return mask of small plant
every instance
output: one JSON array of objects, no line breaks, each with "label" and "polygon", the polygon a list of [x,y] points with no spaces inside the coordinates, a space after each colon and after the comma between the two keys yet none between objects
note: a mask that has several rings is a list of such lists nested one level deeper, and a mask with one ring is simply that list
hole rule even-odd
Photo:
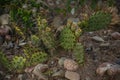
[{"label": "small plant", "polygon": [[102,12],[98,12],[96,13],[89,18],[88,23],[88,27],[85,28],[85,30],[89,31],[93,31],[101,29],[108,27],[107,26],[111,21],[111,15],[107,13]]},{"label": "small plant", "polygon": [[65,27],[61,32],[60,37],[60,44],[64,49],[68,50],[73,49],[73,48],[75,44],[75,35],[74,34],[69,27]]},{"label": "small plant", "polygon": [[6,69],[10,70],[10,66],[11,68],[9,61],[5,55],[5,54],[0,51],[0,62]]},{"label": "small plant", "polygon": [[52,33],[53,32],[47,31],[46,30],[42,36],[42,40],[45,46],[50,50],[54,48],[55,48],[55,42],[54,37]]},{"label": "small plant", "polygon": [[42,18],[38,15],[37,19],[38,31],[39,31],[38,36],[42,41],[45,46],[46,50],[47,48],[49,53],[50,52],[52,54],[55,47],[55,43],[54,34],[53,35],[52,31],[50,27],[48,27],[47,20],[45,19],[40,19]]},{"label": "small plant", "polygon": [[84,49],[82,44],[80,43],[76,43],[76,45],[73,51],[74,52],[73,56],[74,54],[76,61],[80,64],[84,63]]},{"label": "small plant", "polygon": [[25,67],[26,59],[24,57],[20,56],[16,56],[12,59],[11,63],[13,71],[14,70],[16,70],[16,72],[21,72],[24,67]]},{"label": "small plant", "polygon": [[47,54],[43,52],[36,52],[38,53],[33,53],[31,57],[30,56],[30,61],[28,62],[32,65],[35,65],[39,63],[41,63],[47,60]]}]

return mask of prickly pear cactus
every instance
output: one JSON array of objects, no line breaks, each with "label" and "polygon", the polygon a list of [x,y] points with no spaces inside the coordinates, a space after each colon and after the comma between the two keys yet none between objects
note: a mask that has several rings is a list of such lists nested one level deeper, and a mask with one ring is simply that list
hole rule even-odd
[{"label": "prickly pear cactus", "polygon": [[88,23],[88,27],[85,29],[88,31],[93,31],[101,29],[108,27],[107,26],[111,21],[111,15],[107,13],[102,12],[98,12],[96,13],[89,18]]},{"label": "prickly pear cactus", "polygon": [[75,45],[73,52],[75,54],[73,54],[77,62],[80,64],[84,62],[84,49],[82,44],[80,43],[76,43],[76,47]]},{"label": "prickly pear cactus", "polygon": [[55,46],[55,42],[54,37],[52,33],[53,32],[46,32],[46,30],[42,36],[42,39],[45,46],[50,50],[54,48]]},{"label": "prickly pear cactus", "polygon": [[43,52],[36,52],[38,53],[33,53],[30,59],[30,64],[33,65],[40,63],[41,63],[47,60],[47,54]]},{"label": "prickly pear cactus", "polygon": [[72,32],[70,28],[66,27],[61,31],[60,38],[60,45],[66,50],[68,50],[73,49],[73,48],[75,44],[75,36],[73,32]]},{"label": "prickly pear cactus", "polygon": [[21,72],[25,66],[26,59],[24,57],[20,56],[15,56],[12,60],[11,62],[13,70],[18,71],[16,72]]}]

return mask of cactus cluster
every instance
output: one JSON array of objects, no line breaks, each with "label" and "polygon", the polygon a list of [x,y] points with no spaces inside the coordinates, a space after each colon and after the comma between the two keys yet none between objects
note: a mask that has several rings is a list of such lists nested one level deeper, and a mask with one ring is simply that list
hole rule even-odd
[{"label": "cactus cluster", "polygon": [[73,48],[75,44],[75,35],[74,34],[69,27],[65,27],[61,32],[60,37],[60,45],[66,50],[68,50],[73,49]]},{"label": "cactus cluster", "polygon": [[84,28],[88,31],[93,31],[101,29],[106,28],[111,21],[111,15],[108,13],[100,12],[98,12],[96,13],[89,18],[88,23],[88,27]]},{"label": "cactus cluster", "polygon": [[43,52],[36,52],[38,53],[34,53],[31,55],[29,63],[32,65],[37,65],[35,64],[41,63],[47,60],[47,54]]},{"label": "cactus cluster", "polygon": [[74,54],[73,54],[77,62],[80,64],[84,63],[84,48],[82,44],[80,43],[76,43],[76,44],[73,51]]},{"label": "cactus cluster", "polygon": [[46,48],[47,50],[48,48],[48,52],[52,54],[51,49],[52,51],[55,47],[55,42],[54,35],[50,27],[48,27],[47,22],[47,20],[45,19],[41,19],[40,15],[39,17],[38,15],[37,22],[39,34],[38,32],[38,38],[42,41]]},{"label": "cactus cluster", "polygon": [[48,56],[45,52],[42,52],[39,48],[35,47],[26,46],[24,50],[25,57],[27,61],[26,64],[26,66],[30,66],[35,65],[39,63],[41,63],[47,60]]},{"label": "cactus cluster", "polygon": [[21,71],[25,66],[26,60],[27,59],[21,56],[14,56],[14,57],[11,62],[12,69],[18,72],[22,72]]}]

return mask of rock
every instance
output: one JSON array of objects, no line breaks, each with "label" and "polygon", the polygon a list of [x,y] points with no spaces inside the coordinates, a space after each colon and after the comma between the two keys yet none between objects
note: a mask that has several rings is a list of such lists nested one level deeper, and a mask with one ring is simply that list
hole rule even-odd
[{"label": "rock", "polygon": [[111,34],[111,36],[113,39],[120,40],[120,33],[119,32],[115,32]]},{"label": "rock", "polygon": [[102,43],[101,42],[100,47],[109,47],[110,45],[110,43]]},{"label": "rock", "polygon": [[39,65],[35,66],[33,72],[37,71],[41,72],[45,72],[46,70],[47,68],[48,70],[48,65],[44,64],[37,64]]},{"label": "rock", "polygon": [[31,80],[27,74],[25,73],[23,74],[19,74],[18,76],[18,80]]},{"label": "rock", "polygon": [[47,68],[48,70],[48,65],[44,64],[37,64],[39,65],[35,66],[32,72],[33,74],[37,76],[40,80],[42,79],[43,80],[49,80],[41,73],[44,72]]},{"label": "rock", "polygon": [[98,42],[104,42],[104,41],[101,37],[97,36],[93,36],[95,37],[92,37],[92,39]]},{"label": "rock", "polygon": [[26,42],[22,42],[17,45],[22,46],[23,46],[27,44]]},{"label": "rock", "polygon": [[[69,17],[71,18],[68,18],[67,22],[67,26],[71,26],[71,29],[72,31],[76,31],[74,30],[78,29],[79,26],[78,25],[79,21],[80,22],[79,18],[75,18]],[[75,9],[71,10],[74,11],[74,10]],[[74,12],[73,11],[73,13],[74,13]],[[73,25],[71,25],[71,24],[72,24]]]},{"label": "rock", "polygon": [[33,7],[32,12],[33,16],[35,17],[37,12],[37,8],[35,7]]},{"label": "rock", "polygon": [[88,75],[87,77],[86,75],[85,80],[91,80],[91,79]]},{"label": "rock", "polygon": [[116,64],[113,64],[108,70],[108,72],[107,70],[108,75],[112,76],[118,74],[116,73],[120,73],[120,65]]},{"label": "rock", "polygon": [[55,73],[59,70],[58,67],[52,67],[51,69],[53,73]]},{"label": "rock", "polygon": [[113,65],[111,63],[105,62],[106,63],[102,63],[101,66],[100,64],[96,71],[97,74],[101,76],[103,76],[106,72],[109,68],[110,70],[110,67]]},{"label": "rock", "polygon": [[10,79],[14,76],[12,75],[6,75],[5,78],[5,80],[12,80]]},{"label": "rock", "polygon": [[56,72],[51,76],[53,77],[64,77],[65,73],[63,70],[59,70],[61,71]]},{"label": "rock", "polygon": [[23,75],[21,74],[18,75],[18,80],[23,80]]},{"label": "rock", "polygon": [[75,8],[72,8],[71,10],[71,14],[74,15],[75,13]]},{"label": "rock", "polygon": [[95,33],[93,32],[87,32],[91,35],[93,35]]},{"label": "rock", "polygon": [[58,62],[59,65],[62,66],[64,65],[64,61],[66,58],[65,57],[61,57]]},{"label": "rock", "polygon": [[78,19],[80,18],[70,18],[66,21],[68,22],[72,22],[77,24],[80,20]]},{"label": "rock", "polygon": [[59,5],[60,4],[60,0],[56,0],[56,4]]},{"label": "rock", "polygon": [[70,71],[66,71],[65,74],[65,78],[69,79],[70,80],[80,80],[80,75],[78,73]]},{"label": "rock", "polygon": [[32,72],[34,68],[35,67],[28,67],[30,68],[26,68],[24,71],[27,73],[32,73]]},{"label": "rock", "polygon": [[5,25],[9,23],[9,18],[11,17],[7,14],[4,14],[0,16],[0,23],[3,25]]},{"label": "rock", "polygon": [[71,71],[74,71],[78,69],[78,64],[73,60],[69,59],[65,59],[64,62],[64,68]]}]

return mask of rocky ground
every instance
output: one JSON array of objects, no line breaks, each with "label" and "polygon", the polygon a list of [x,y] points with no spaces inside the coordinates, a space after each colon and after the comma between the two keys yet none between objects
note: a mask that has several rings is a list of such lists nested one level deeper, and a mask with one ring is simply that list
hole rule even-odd
[{"label": "rocky ground", "polygon": [[[79,37],[78,42],[80,42],[83,44],[84,48],[85,61],[84,62],[82,65],[78,64],[73,55],[73,52],[69,51],[68,52],[62,49],[61,47],[56,50],[55,54],[49,57],[49,59],[43,63],[38,64],[34,66],[28,67],[21,73],[17,73],[7,72],[6,70],[0,62],[0,80],[120,80],[120,35],[120,25],[113,25],[117,23],[114,22],[119,22],[118,16],[115,17],[116,13],[115,13],[113,21],[112,26],[110,26],[105,29],[95,31],[91,32],[83,32],[83,34]],[[44,16],[47,16],[48,23],[50,26],[54,26],[54,30],[59,29],[60,26],[65,25],[68,19],[71,19],[76,22],[77,21],[82,20],[86,17],[81,13],[88,13],[90,15],[91,13],[88,7],[86,7],[82,10],[77,10],[79,11],[75,12],[74,11],[67,14],[64,14],[60,12],[58,13],[53,10],[53,12],[50,12],[47,10],[46,9],[40,12],[43,12]],[[21,43],[22,47],[16,46],[15,45],[16,44],[10,44],[8,45],[4,44],[1,46],[0,47],[0,50],[4,52],[7,57],[10,58],[16,55],[23,53],[23,49],[24,43]],[[52,0],[45,0],[48,6],[50,6],[51,9],[53,9],[57,6],[61,8],[63,8],[66,6],[60,4],[63,2],[56,0],[61,3],[55,5],[55,1],[51,2],[50,1]],[[0,36],[0,44],[4,42],[3,41],[2,38]],[[115,12],[114,9],[110,12]],[[73,6],[76,4],[72,4]]]},{"label": "rocky ground", "polygon": [[[2,71],[4,70],[0,70],[0,74],[3,75],[4,75],[5,78],[3,79],[8,80],[34,80],[38,79],[43,80],[69,80],[67,79],[74,80],[119,80],[120,78],[118,73],[114,75],[110,75],[106,74],[102,75],[102,76],[96,73],[96,71],[99,65],[103,63],[107,62],[111,64],[113,64],[120,65],[120,33],[110,29],[105,29],[107,30],[101,30],[93,32],[87,32],[82,35],[79,40],[81,41],[85,48],[85,63],[82,65],[81,66],[77,64],[77,63],[71,55],[73,54],[71,52],[67,52],[60,50],[58,50],[58,54],[54,56],[47,62],[43,64],[39,64],[36,66],[29,68],[25,69],[25,73],[17,74],[19,75],[13,74],[9,75],[8,73],[7,75]],[[1,79],[2,80],[3,80],[2,76]],[[1,67],[0,69],[2,69]]]}]

